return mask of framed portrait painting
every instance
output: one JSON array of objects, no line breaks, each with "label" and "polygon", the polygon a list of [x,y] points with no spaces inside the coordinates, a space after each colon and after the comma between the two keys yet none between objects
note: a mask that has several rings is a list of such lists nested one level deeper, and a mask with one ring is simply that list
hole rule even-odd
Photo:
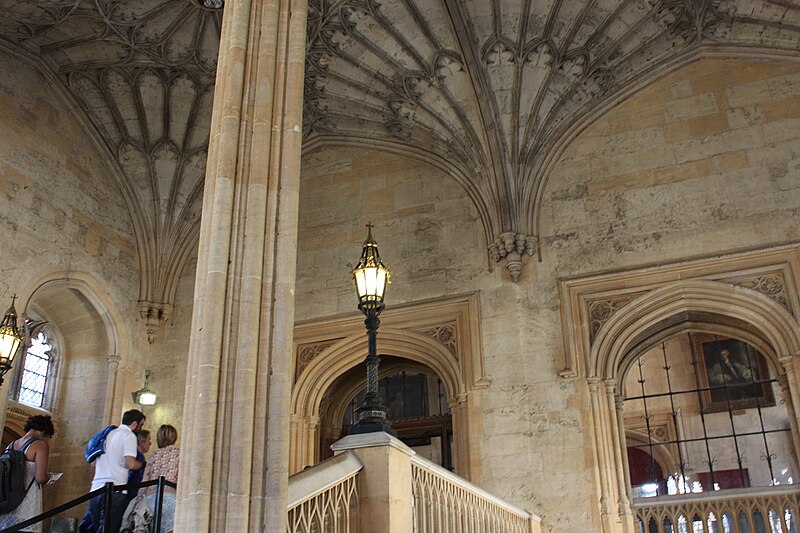
[{"label": "framed portrait painting", "polygon": [[740,340],[708,334],[694,333],[690,335],[692,353],[701,401],[701,410],[706,413],[724,411],[730,408],[734,410],[773,406],[775,402],[766,359],[755,348]]}]

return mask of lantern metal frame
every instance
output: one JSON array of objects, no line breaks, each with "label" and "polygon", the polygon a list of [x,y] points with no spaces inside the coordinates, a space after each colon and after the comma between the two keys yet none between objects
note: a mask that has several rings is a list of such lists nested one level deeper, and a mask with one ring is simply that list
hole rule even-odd
[{"label": "lantern metal frame", "polygon": [[149,379],[152,373],[149,369],[145,371],[145,379],[143,388],[131,393],[132,397],[134,403],[141,406],[152,406],[156,404],[159,396],[152,390],[148,386]]},{"label": "lantern metal frame", "polygon": [[[24,338],[18,327],[17,322],[18,316],[15,307],[16,294],[12,296],[12,302],[10,306],[6,311],[0,326],[0,337],[10,337],[10,344],[6,353],[0,353],[0,387],[3,383],[5,374],[11,370],[13,362],[17,353],[23,345]],[[1,350],[7,342],[0,342],[0,348]]]}]

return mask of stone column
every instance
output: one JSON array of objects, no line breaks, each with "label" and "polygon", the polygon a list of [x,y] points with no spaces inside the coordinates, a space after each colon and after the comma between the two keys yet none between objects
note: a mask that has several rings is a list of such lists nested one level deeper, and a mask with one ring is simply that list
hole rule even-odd
[{"label": "stone column", "polygon": [[225,3],[203,204],[184,413],[176,533],[286,531],[289,448],[292,339],[301,143],[302,106],[307,0],[239,0]]},{"label": "stone column", "polygon": [[624,426],[624,399],[622,395],[617,394],[615,397],[615,405],[617,424],[619,431],[621,460],[622,466],[622,472],[624,483],[624,491],[629,502],[629,506],[632,514],[632,508],[630,505],[631,500],[630,495],[632,493],[630,481],[630,477],[629,464],[627,458],[627,444]]},{"label": "stone column", "polygon": [[290,436],[291,449],[291,453],[289,461],[289,475],[293,475],[307,467],[312,466],[318,462],[319,452],[319,443],[322,436],[320,429],[320,421],[319,417],[313,416],[305,416],[292,414],[290,418],[291,438]]},{"label": "stone column", "polygon": [[623,455],[625,439],[623,423],[624,419],[622,408],[622,397],[616,394],[617,383],[615,379],[604,379],[613,450],[613,462],[615,467],[617,484],[619,510],[623,531],[630,533],[634,532],[634,522],[630,500],[628,496],[628,472],[626,471],[627,455]]},{"label": "stone column", "polygon": [[800,458],[800,428],[798,424],[797,399],[797,382],[792,356],[780,358],[784,372],[778,376],[778,380],[789,417],[795,455],[796,459]]},{"label": "stone column", "polygon": [[619,531],[619,516],[614,493],[614,475],[613,464],[610,458],[608,450],[610,436],[610,432],[606,426],[607,421],[604,417],[605,412],[603,399],[600,392],[601,382],[600,378],[588,378],[588,385],[592,417],[594,442],[600,486],[600,507],[603,532],[608,533]]},{"label": "stone column", "polygon": [[478,436],[470,434],[470,430],[476,426],[470,423],[469,416],[470,415],[467,403],[467,395],[463,393],[456,397],[448,399],[448,403],[451,413],[453,429],[453,450],[452,448],[454,472],[458,475],[474,483],[478,484],[481,480],[477,479],[477,469],[473,469],[471,453],[469,453],[472,449],[470,439]]},{"label": "stone column", "polygon": [[116,391],[118,374],[121,357],[116,354],[111,354],[107,356],[107,371],[106,390],[103,420],[104,427],[113,424],[119,424],[119,420],[115,420],[115,415],[120,415],[115,410],[115,403],[119,401]]}]

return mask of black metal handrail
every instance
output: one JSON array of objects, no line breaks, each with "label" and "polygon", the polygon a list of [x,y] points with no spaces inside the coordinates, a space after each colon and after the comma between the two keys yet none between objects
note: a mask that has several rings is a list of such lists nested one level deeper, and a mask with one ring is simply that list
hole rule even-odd
[{"label": "black metal handrail", "polygon": [[[141,483],[121,485],[115,485],[111,482],[106,483],[103,488],[97,489],[34,517],[4,529],[0,530],[0,533],[15,533],[29,526],[40,522],[90,500],[96,496],[105,495],[104,508],[110,510],[113,493],[136,488],[145,488],[153,486],[157,486],[156,499],[153,520],[155,526],[154,533],[161,533],[161,527],[164,487],[178,488],[176,484],[166,480],[162,475],[157,479]],[[111,513],[105,511],[104,518],[103,531],[109,531],[110,525]]]}]

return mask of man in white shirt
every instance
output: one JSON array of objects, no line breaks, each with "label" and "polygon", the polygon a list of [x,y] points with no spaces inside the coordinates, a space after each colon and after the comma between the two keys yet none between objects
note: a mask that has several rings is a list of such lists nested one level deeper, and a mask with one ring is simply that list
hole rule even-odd
[{"label": "man in white shirt", "polygon": [[[91,487],[92,491],[104,487],[107,482],[111,482],[115,485],[127,485],[129,470],[137,470],[144,467],[144,462],[137,460],[137,440],[136,433],[143,427],[146,417],[142,412],[134,409],[124,412],[122,419],[122,425],[108,433],[104,446],[104,453],[95,460],[95,473]],[[89,508],[96,533],[115,533],[119,531],[123,515],[128,502],[127,494],[123,492],[114,492],[110,512],[110,532],[103,531],[104,517],[106,511],[104,507],[105,496],[102,494],[93,498],[89,503]]]}]

